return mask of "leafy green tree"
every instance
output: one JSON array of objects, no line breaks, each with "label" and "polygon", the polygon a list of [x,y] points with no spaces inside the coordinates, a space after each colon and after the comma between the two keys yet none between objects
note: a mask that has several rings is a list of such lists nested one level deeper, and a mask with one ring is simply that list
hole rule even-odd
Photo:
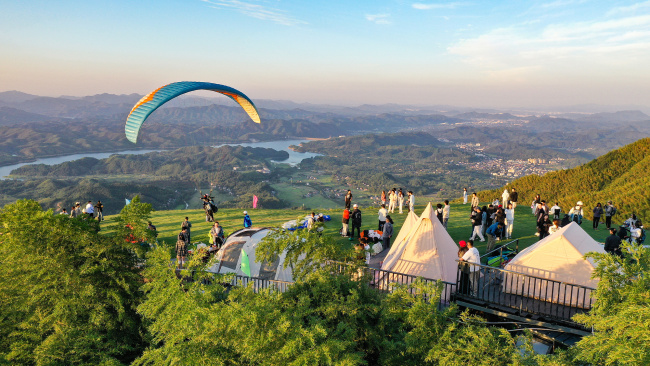
[{"label": "leafy green tree", "polygon": [[142,203],[139,196],[135,196],[128,205],[125,205],[118,216],[114,219],[115,223],[112,228],[114,229],[118,237],[123,238],[125,245],[131,248],[138,256],[143,257],[146,252],[150,247],[149,243],[155,243],[155,233],[148,229],[148,221],[153,210],[151,204],[147,203]]},{"label": "leafy green tree", "polygon": [[593,253],[589,255],[598,262],[593,275],[600,279],[596,292],[596,302],[589,313],[576,316],[575,319],[589,328],[593,327],[595,334],[583,338],[577,345],[578,350],[577,359],[597,365],[645,365],[650,363],[650,249],[639,246],[624,246],[626,257],[622,258],[608,254]]},{"label": "leafy green tree", "polygon": [[142,352],[143,345],[141,321],[135,310],[141,295],[139,289],[141,280],[132,251],[124,247],[121,240],[101,235],[97,232],[96,221],[79,218],[72,219],[64,215],[53,215],[52,210],[44,211],[36,201],[21,200],[0,210],[0,247],[4,255],[1,262],[0,281],[0,360],[12,364],[39,365],[105,364],[127,364]]}]

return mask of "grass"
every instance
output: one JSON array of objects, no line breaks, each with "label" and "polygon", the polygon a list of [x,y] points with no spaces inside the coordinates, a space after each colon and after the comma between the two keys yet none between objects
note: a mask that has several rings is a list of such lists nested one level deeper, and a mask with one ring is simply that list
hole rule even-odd
[{"label": "grass", "polygon": [[[157,228],[159,233],[158,240],[169,245],[174,245],[183,220],[187,216],[192,224],[191,235],[192,242],[201,242],[208,243],[208,233],[213,223],[206,222],[203,209],[186,210],[154,211],[150,219]],[[254,225],[258,227],[278,227],[284,222],[298,218],[304,218],[312,210],[290,209],[247,209]],[[519,239],[519,250],[524,249],[539,240],[535,235],[536,230],[536,221],[529,208],[525,206],[519,206],[516,210],[513,234],[513,239]],[[469,205],[452,204],[448,226],[448,232],[455,242],[468,239],[471,233],[470,212]],[[227,235],[243,227],[243,209],[220,209],[215,217],[219,221]],[[314,212],[332,216],[332,221],[326,222],[324,234],[332,236],[342,246],[353,245],[351,241],[338,235],[341,225],[342,207],[338,209],[314,210]],[[362,207],[362,214],[363,220],[362,229],[376,229],[378,224],[377,217],[377,207]],[[609,233],[602,224],[597,232],[592,229],[591,221],[584,220],[582,226],[596,241],[603,242]],[[406,209],[404,214],[395,213],[390,216],[394,219],[395,238],[406,217]],[[475,243],[482,255],[485,251],[486,242],[480,242]],[[107,216],[103,226],[110,225],[114,216]],[[426,205],[416,205],[416,213],[420,214]]]}]

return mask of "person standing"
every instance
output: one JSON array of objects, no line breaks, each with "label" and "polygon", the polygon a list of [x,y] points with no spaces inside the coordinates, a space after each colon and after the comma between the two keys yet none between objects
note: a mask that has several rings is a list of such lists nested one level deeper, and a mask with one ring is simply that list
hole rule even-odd
[{"label": "person standing", "polygon": [[518,199],[518,193],[517,193],[515,188],[512,188],[510,195],[510,202],[513,204],[512,209],[514,210],[516,208]]},{"label": "person standing", "polygon": [[620,237],[616,233],[616,228],[610,228],[610,235],[605,240],[604,250],[608,253],[622,257],[623,257],[622,251],[620,247],[622,241]]},{"label": "person standing", "polygon": [[481,232],[482,224],[482,212],[478,206],[474,207],[474,211],[471,216],[472,226],[473,228],[472,235],[469,240],[474,240],[477,235],[479,237],[481,242],[485,241],[485,240]]},{"label": "person standing", "polygon": [[611,228],[611,222],[612,218],[616,213],[616,208],[613,204],[611,200],[610,199],[605,206],[605,222],[607,229]]},{"label": "person standing", "polygon": [[446,230],[449,219],[450,215],[450,207],[449,202],[450,201],[446,200],[444,202],[445,205],[443,209],[443,219],[442,223]]},{"label": "person standing", "polygon": [[512,236],[513,229],[514,223],[514,205],[512,201],[508,204],[508,208],[505,210],[506,220],[505,219],[506,227],[506,238],[511,240]]},{"label": "person standing", "polygon": [[593,219],[592,221],[593,225],[592,225],[594,230],[597,230],[600,220],[601,217],[604,212],[600,202],[599,202],[593,210]]},{"label": "person standing", "polygon": [[307,220],[307,227],[306,227],[308,231],[311,231],[313,227],[313,225],[315,221],[315,214],[313,211],[309,216]]},{"label": "person standing", "polygon": [[247,212],[248,211],[243,211],[244,216],[245,214],[243,224],[245,228],[248,228],[252,226],[252,221],[250,217]]},{"label": "person standing", "polygon": [[436,206],[435,214],[440,223],[442,224],[443,220],[443,205],[439,203]]},{"label": "person standing", "polygon": [[381,199],[382,205],[386,206],[386,198],[387,200],[386,192],[384,189],[381,194]]},{"label": "person standing", "polygon": [[393,213],[398,200],[397,194],[395,188],[394,188],[390,191],[389,196],[389,206],[388,211],[391,213]]},{"label": "person standing", "polygon": [[474,208],[479,206],[479,199],[476,192],[473,192],[472,194],[471,205],[471,209],[474,210]]},{"label": "person standing", "polygon": [[352,196],[351,190],[348,190],[346,195],[345,198],[345,208],[350,209],[351,202]]},{"label": "person standing", "polygon": [[104,221],[103,212],[103,207],[104,207],[100,200],[98,200],[96,205],[95,206],[95,210],[97,214],[97,217],[98,221]]},{"label": "person standing", "polygon": [[210,231],[210,235],[212,239],[212,243],[217,247],[215,248],[221,248],[221,247],[223,243],[224,235],[223,230],[218,221],[215,221]]},{"label": "person standing", "polygon": [[464,295],[470,295],[470,265],[466,262],[461,259],[468,250],[467,243],[462,240],[458,243],[460,248],[458,252],[459,263],[460,277],[460,283],[458,291]]},{"label": "person standing", "polygon": [[94,219],[94,207],[92,203],[92,201],[88,201],[86,205],[85,210],[86,213],[90,219]]},{"label": "person standing", "polygon": [[384,226],[386,222],[386,217],[388,213],[386,209],[384,204],[382,204],[380,209],[378,211],[378,222],[379,220],[378,229],[380,231],[382,231]]},{"label": "person standing", "polygon": [[507,189],[507,188],[503,190],[502,197],[502,202],[501,202],[503,207],[507,207],[507,203],[508,204],[510,199],[510,195]]},{"label": "person standing", "polygon": [[352,241],[354,237],[355,229],[357,230],[358,236],[359,237],[361,237],[361,233],[362,215],[361,211],[358,209],[358,205],[354,203],[353,208],[353,212],[351,213],[352,225],[352,230],[350,238],[350,241]]},{"label": "person standing", "polygon": [[409,211],[414,212],[415,198],[415,197],[412,191],[408,191],[408,199]]},{"label": "person standing", "polygon": [[187,229],[186,233],[187,237],[187,242],[190,243],[191,239],[191,229],[192,225],[188,217],[185,217],[185,219],[182,223],[181,225],[181,229]]},{"label": "person standing", "polygon": [[382,235],[382,243],[384,250],[389,249],[390,247],[390,241],[392,237],[393,233],[393,221],[390,215],[386,215],[386,222],[383,228]]},{"label": "person standing", "polygon": [[467,204],[468,197],[468,193],[467,188],[464,188],[463,191],[463,204]]},{"label": "person standing", "polygon": [[342,219],[342,236],[347,237],[348,237],[349,229],[348,225],[349,223],[350,216],[350,212],[348,208],[345,208],[343,212]]},{"label": "person standing", "polygon": [[468,251],[461,257],[461,261],[467,262],[469,264],[470,280],[470,286],[473,293],[477,293],[478,288],[478,284],[480,277],[480,255],[478,249],[473,246],[473,241],[471,240],[467,242]]},{"label": "person standing", "polygon": [[177,268],[182,269],[184,265],[188,252],[187,248],[189,244],[189,232],[187,227],[184,227],[178,235],[177,240],[176,246]]},{"label": "person standing", "polygon": [[81,207],[80,202],[76,202],[75,207],[75,217],[81,217],[83,213],[83,209]]},{"label": "person standing", "polygon": [[402,187],[400,187],[398,192],[397,193],[397,203],[399,206],[399,213],[403,213],[402,210],[404,206],[404,192],[402,191]]}]

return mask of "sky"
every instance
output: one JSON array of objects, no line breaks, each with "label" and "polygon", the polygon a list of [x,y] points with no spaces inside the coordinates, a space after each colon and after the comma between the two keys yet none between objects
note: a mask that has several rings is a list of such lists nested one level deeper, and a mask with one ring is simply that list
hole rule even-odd
[{"label": "sky", "polygon": [[522,1],[470,1],[336,0],[318,1],[294,0],[198,0],[22,1],[0,0],[0,91],[15,90],[41,95],[144,94],[167,83],[184,80],[214,82],[237,88],[252,98],[349,105],[392,103],[423,105],[452,105],[482,107],[528,107],[590,104],[607,105],[650,105],[650,1],[600,1],[578,0]]}]

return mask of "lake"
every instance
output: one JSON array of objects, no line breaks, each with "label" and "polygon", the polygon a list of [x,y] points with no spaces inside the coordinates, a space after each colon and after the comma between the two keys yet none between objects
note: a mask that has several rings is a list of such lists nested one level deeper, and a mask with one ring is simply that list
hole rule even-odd
[{"label": "lake", "polygon": [[[98,159],[104,159],[109,157],[114,154],[143,154],[151,152],[164,151],[162,150],[127,150],[118,152],[100,153],[74,154],[55,157],[38,159],[33,162],[16,164],[0,167],[0,180],[5,179],[13,170],[25,165],[37,164],[54,165],[83,158],[90,157]],[[278,163],[286,163],[292,165],[297,165],[304,159],[318,156],[321,154],[309,153],[299,153],[289,149],[289,145],[297,145],[308,140],[284,140],[280,141],[244,143],[222,144],[214,147],[229,145],[233,146],[237,145],[253,147],[271,148],[277,150],[287,151],[289,154],[289,158],[283,161],[278,161]]]},{"label": "lake", "polygon": [[309,141],[307,140],[282,140],[280,141],[261,142],[245,143],[240,143],[220,144],[213,147],[217,147],[225,145],[236,146],[243,146],[254,147],[269,148],[280,151],[287,151],[289,154],[289,158],[282,161],[273,161],[277,163],[285,163],[294,166],[298,164],[305,159],[322,155],[320,154],[307,152],[305,153],[296,152],[290,149],[289,146],[294,145],[298,145],[301,143]]}]

